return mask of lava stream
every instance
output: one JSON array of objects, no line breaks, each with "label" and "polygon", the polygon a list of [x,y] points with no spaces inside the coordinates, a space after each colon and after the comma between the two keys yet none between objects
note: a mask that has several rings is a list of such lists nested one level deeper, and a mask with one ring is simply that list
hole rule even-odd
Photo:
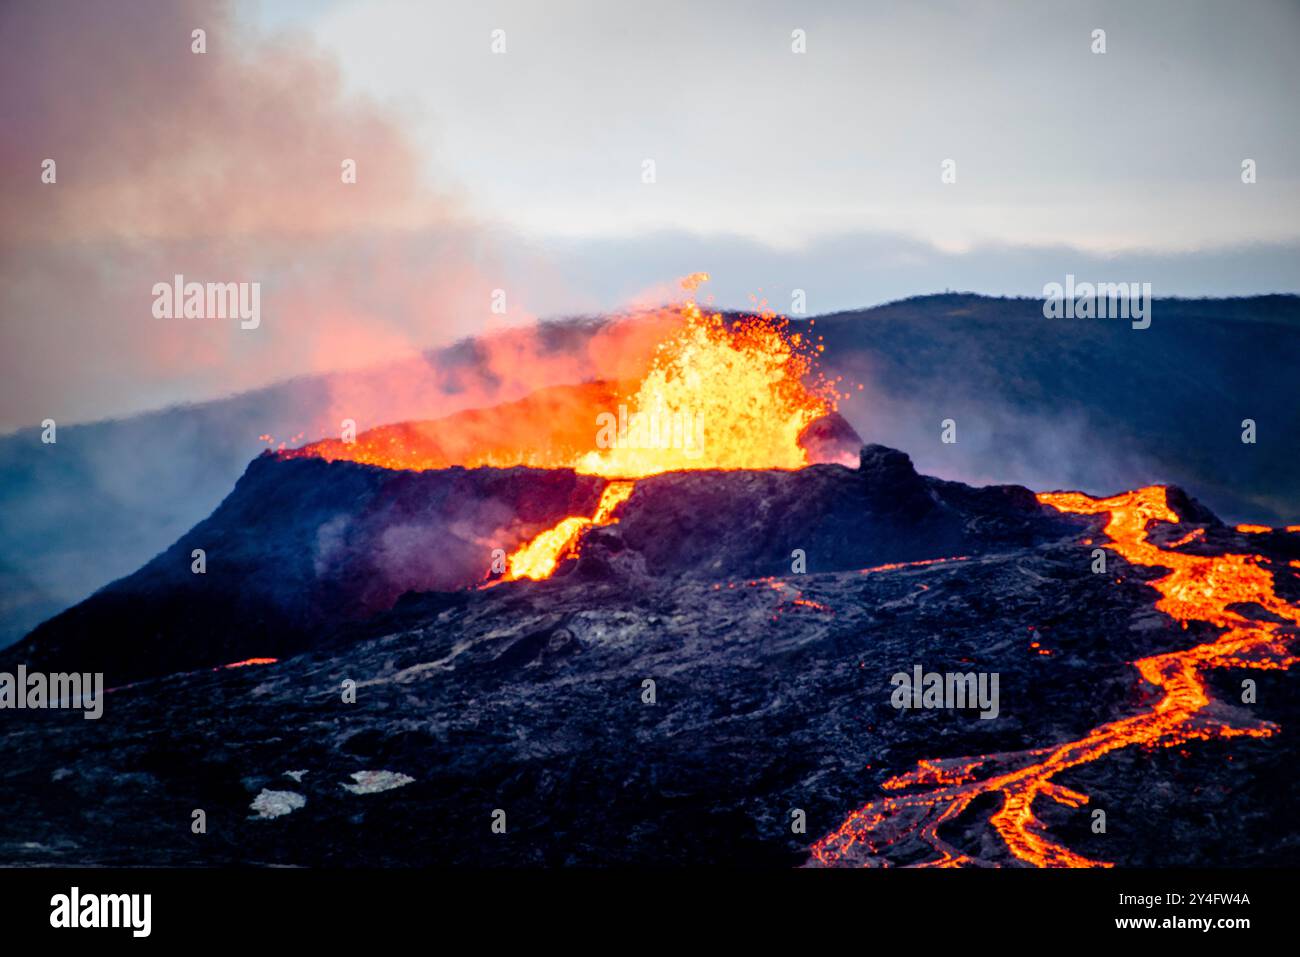
[{"label": "lava stream", "polygon": [[[1161,549],[1148,541],[1147,528],[1152,521],[1179,523],[1162,486],[1151,486],[1101,500],[1079,493],[1043,493],[1038,501],[1073,514],[1110,513],[1105,529],[1110,548],[1132,564],[1171,570],[1150,583],[1160,594],[1156,607],[1184,625],[1199,621],[1224,630],[1215,640],[1184,650],[1156,655],[1133,662],[1143,679],[1165,692],[1152,710],[1098,726],[1078,740],[1037,750],[921,761],[914,770],[887,780],[882,786],[889,792],[924,786],[911,793],[878,799],[851,813],[837,830],[818,841],[811,849],[814,863],[885,866],[884,848],[917,839],[935,854],[919,866],[987,865],[950,846],[938,833],[942,826],[958,818],[979,795],[1000,795],[1001,805],[989,820],[1014,858],[1035,866],[1074,867],[1112,866],[1083,856],[1054,841],[1034,812],[1034,802],[1042,796],[1074,808],[1087,803],[1088,797],[1052,781],[1059,772],[1097,760],[1111,751],[1135,745],[1169,747],[1195,740],[1241,736],[1264,737],[1277,732],[1277,726],[1266,722],[1244,724],[1240,717],[1210,698],[1203,677],[1207,670],[1223,667],[1285,669],[1298,660],[1289,647],[1300,621],[1300,609],[1276,596],[1272,575],[1255,555],[1201,556]],[[1279,620],[1248,618],[1232,607],[1255,604]]]},{"label": "lava stream", "polygon": [[595,512],[592,517],[574,516],[566,517],[553,527],[539,534],[507,557],[507,569],[502,581],[526,578],[538,580],[550,577],[562,557],[567,554],[581,531],[588,526],[600,526],[617,523],[612,514],[616,508],[628,499],[634,490],[635,481],[617,480],[609,483],[604,490]]}]

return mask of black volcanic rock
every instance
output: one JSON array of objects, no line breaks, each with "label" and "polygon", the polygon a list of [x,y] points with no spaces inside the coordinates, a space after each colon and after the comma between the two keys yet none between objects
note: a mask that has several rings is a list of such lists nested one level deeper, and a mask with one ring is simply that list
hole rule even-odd
[{"label": "black volcanic rock", "polygon": [[809,464],[835,464],[852,465],[856,460],[863,441],[850,423],[837,412],[831,412],[810,423],[798,436],[798,444],[807,452]]},{"label": "black volcanic rock", "polygon": [[936,504],[925,481],[918,475],[909,456],[898,450],[872,444],[861,448],[859,459],[859,473],[866,484],[868,496],[883,503],[882,511],[900,514],[919,519],[933,510]]},{"label": "black volcanic rock", "polygon": [[[110,684],[256,657],[280,657],[306,649],[328,631],[391,607],[404,592],[457,589],[483,580],[491,565],[493,547],[509,550],[570,514],[590,514],[606,481],[567,470],[497,469],[408,472],[313,458],[281,459],[265,454],[252,462],[235,488],[213,514],[148,564],[38,627],[20,643],[0,653],[0,658],[47,670],[104,671]],[[205,552],[206,573],[194,574],[192,553],[198,548]]]},{"label": "black volcanic rock", "polygon": [[[604,480],[518,469],[399,474],[346,463],[258,461],[216,514],[151,565],[74,610],[78,616],[27,640],[26,659],[75,667],[97,654],[113,674],[153,666],[155,676],[111,692],[97,722],[74,711],[4,711],[0,865],[732,865],[785,868],[808,862],[809,847],[920,760],[1018,752],[1076,740],[1098,726],[1152,708],[1159,699],[1131,662],[1209,640],[1216,631],[1198,622],[1187,629],[1156,611],[1151,569],[1134,569],[1116,556],[1107,575],[1091,574],[1092,539],[1104,517],[1061,517],[1021,487],[971,488],[918,475],[902,452],[869,446],[856,470],[828,464],[796,471],[692,472],[643,478],[614,525],[588,530],[578,556],[550,581],[407,593],[380,603],[373,550],[392,529],[440,517],[413,553],[469,535],[485,501],[508,502],[533,526],[592,509]],[[1285,799],[1300,761],[1300,702],[1293,672],[1252,670],[1261,692],[1253,717],[1276,724],[1278,734],[1155,748],[1128,747],[1059,774],[1056,782],[1108,810],[1109,833],[1093,834],[1089,807],[1040,799],[1035,808],[1052,835],[1080,854],[1126,866],[1296,864],[1300,855]],[[918,664],[933,671],[994,671],[1001,676],[999,716],[986,721],[965,710],[895,711],[890,676]],[[271,599],[305,651],[272,665],[159,672],[157,658],[211,664],[246,656],[250,611]],[[1016,864],[988,823],[994,804],[977,802],[943,825],[943,840],[986,863]],[[216,542],[231,576],[201,604],[165,561],[197,541]],[[1300,601],[1300,583],[1271,536],[1254,536],[1285,600]],[[334,609],[358,608],[347,622],[292,617],[288,583]],[[333,560],[320,565],[309,545],[340,508],[352,521]],[[1180,495],[1195,520],[1160,533],[1181,536],[1191,527],[1239,547],[1241,536]],[[894,865],[925,860],[914,840],[879,850]],[[1221,702],[1239,690],[1240,668],[1208,675]],[[805,548],[809,574],[791,574],[790,550]],[[207,834],[190,832],[193,809],[207,812]],[[792,809],[807,813],[807,833],[791,831]],[[507,812],[507,833],[491,833],[494,810]]]},{"label": "black volcanic rock", "polygon": [[1170,486],[1167,491],[1167,500],[1170,506],[1182,519],[1184,524],[1203,524],[1215,526],[1221,526],[1222,522],[1211,510],[1196,499],[1179,486]]},{"label": "black volcanic rock", "polygon": [[[1209,629],[1184,630],[1153,611],[1155,593],[1135,577],[1089,574],[1090,548],[1078,534],[970,559],[866,574],[847,571],[725,582],[691,577],[593,580],[506,583],[484,591],[412,595],[357,628],[353,640],[273,665],[173,675],[110,694],[99,722],[68,712],[8,712],[3,727],[6,762],[0,769],[0,864],[388,866],[720,865],[786,868],[806,862],[810,845],[919,760],[1047,746],[1152,705],[1152,689],[1137,678],[1130,661],[1206,639]],[[1250,672],[1261,683],[1258,716],[1280,725],[1276,736],[1119,751],[1058,778],[1109,811],[1109,834],[1092,834],[1090,810],[1040,799],[1039,814],[1072,850],[1124,866],[1296,864],[1300,854],[1285,796],[1300,755],[1300,699],[1287,672]],[[915,663],[938,670],[994,670],[1002,675],[1000,716],[989,722],[959,711],[897,712],[890,705],[890,675]],[[980,804],[945,826],[945,838],[993,863],[1012,863],[987,824],[992,808]],[[306,803],[281,817],[260,819],[250,806],[263,790],[293,792]],[[362,772],[389,772],[387,790],[348,790]],[[190,833],[192,809],[207,811],[208,834]],[[914,847],[888,849],[893,864],[918,860]],[[792,833],[790,812],[807,812],[807,834]],[[491,833],[492,812],[507,811],[507,834]],[[339,694],[345,679],[357,684],[355,704]],[[655,703],[643,700],[646,680],[655,681]],[[1279,578],[1292,602],[1300,589]]]},{"label": "black volcanic rock", "polygon": [[907,454],[899,450],[876,444],[862,446],[859,453],[859,470],[868,483],[877,486],[886,487],[918,483],[918,477],[910,458]]},{"label": "black volcanic rock", "polygon": [[[42,625],[0,659],[47,670],[105,671],[111,684],[257,657],[282,657],[305,650],[333,632],[389,608],[406,592],[455,590],[481,585],[491,565],[493,547],[508,552],[566,516],[592,514],[606,480],[565,470],[462,468],[426,472],[392,471],[349,462],[267,456],[257,459],[215,513],[142,569]],[[689,471],[641,478],[614,525],[590,530],[580,544],[580,560],[563,564],[556,574],[601,581],[612,576],[728,579],[788,574],[800,549],[809,571],[833,571],[958,554],[974,554],[1054,539],[1080,522],[1039,506],[1027,489],[980,490],[921,477],[903,452],[872,445],[861,450],[859,469],[824,464],[797,470]],[[206,574],[191,572],[193,550],[206,551]]]},{"label": "black volcanic rock", "polygon": [[906,454],[872,445],[862,451],[863,467],[855,471],[831,464],[794,471],[704,471],[666,474],[642,479],[621,513],[617,536],[651,575],[732,578],[789,574],[794,549],[804,550],[809,570],[822,571],[862,568],[879,564],[985,552],[1008,545],[1053,539],[1078,523],[1040,506],[1029,491],[991,491],[985,498],[969,487],[918,476]]}]

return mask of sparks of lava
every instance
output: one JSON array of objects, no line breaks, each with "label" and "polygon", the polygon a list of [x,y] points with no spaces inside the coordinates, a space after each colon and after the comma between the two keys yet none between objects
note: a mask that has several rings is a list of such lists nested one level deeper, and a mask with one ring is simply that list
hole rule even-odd
[{"label": "sparks of lava", "polygon": [[[938,832],[983,795],[995,795],[1002,802],[989,821],[1015,859],[1039,867],[1112,866],[1080,855],[1055,841],[1034,813],[1034,801],[1045,797],[1072,808],[1087,803],[1088,797],[1052,781],[1057,774],[1130,746],[1169,747],[1193,741],[1245,736],[1266,737],[1279,730],[1273,723],[1248,721],[1211,701],[1203,674],[1214,668],[1286,669],[1298,660],[1289,647],[1300,621],[1300,609],[1277,597],[1272,576],[1257,555],[1198,556],[1161,549],[1148,541],[1148,524],[1158,522],[1179,523],[1162,486],[1151,486],[1101,500],[1079,493],[1043,493],[1038,500],[1061,511],[1079,514],[1108,513],[1106,545],[1133,565],[1168,568],[1168,574],[1149,583],[1160,593],[1156,608],[1183,624],[1201,622],[1223,630],[1216,639],[1185,650],[1156,655],[1133,662],[1144,680],[1164,692],[1160,701],[1148,711],[1097,726],[1083,738],[1038,750],[920,761],[915,769],[882,783],[885,790],[909,792],[878,799],[851,813],[838,829],[812,845],[813,860],[824,865],[885,866],[885,851],[906,842],[928,847],[932,856],[919,866],[942,867],[984,864],[949,845]],[[1258,605],[1278,620],[1257,620],[1232,609],[1245,604]]]},{"label": "sparks of lava", "polygon": [[[730,322],[719,313],[706,314],[692,299],[668,308],[672,329],[656,348],[640,381],[620,384],[600,380],[571,389],[545,389],[506,408],[468,411],[434,422],[380,427],[350,443],[331,439],[277,452],[283,458],[316,457],[404,469],[527,465],[568,469],[609,478],[632,479],[674,470],[772,468],[797,469],[809,464],[798,437],[808,425],[835,409],[837,385],[814,373],[814,357],[822,348],[809,331],[793,331],[788,321],[769,311]],[[688,292],[708,277],[697,273],[682,282]]]},{"label": "sparks of lava", "polygon": [[827,400],[804,386],[803,378],[810,370],[810,361],[801,350],[803,334],[790,332],[786,322],[770,314],[729,325],[720,314],[705,315],[693,301],[682,306],[684,322],[675,336],[660,344],[650,368],[634,395],[626,397],[626,408],[661,422],[701,423],[703,440],[695,445],[667,436],[667,441],[622,443],[588,452],[574,464],[579,472],[622,478],[636,478],[668,471],[692,469],[803,468],[808,456],[797,440],[806,427],[832,409]]}]

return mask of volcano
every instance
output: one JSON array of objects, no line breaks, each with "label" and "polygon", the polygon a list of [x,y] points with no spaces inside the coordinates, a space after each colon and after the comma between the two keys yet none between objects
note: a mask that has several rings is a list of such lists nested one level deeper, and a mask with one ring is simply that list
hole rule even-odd
[{"label": "volcano", "polygon": [[[919,474],[906,452],[863,442],[836,410],[837,384],[816,379],[817,338],[768,316],[730,323],[691,304],[638,383],[599,380],[544,390],[520,402],[267,453],[254,460],[221,506],[150,563],[39,627],[0,660],[39,671],[104,671],[110,688],[99,722],[68,712],[14,712],[8,730],[0,861],[8,864],[369,865],[1127,866],[1296,864],[1300,849],[1285,812],[1299,757],[1294,642],[1300,627],[1300,534],[1294,529],[1226,525],[1184,489],[1154,485],[1106,497],[958,483]],[[913,671],[998,676],[995,717],[962,707],[898,708],[890,679]]]}]

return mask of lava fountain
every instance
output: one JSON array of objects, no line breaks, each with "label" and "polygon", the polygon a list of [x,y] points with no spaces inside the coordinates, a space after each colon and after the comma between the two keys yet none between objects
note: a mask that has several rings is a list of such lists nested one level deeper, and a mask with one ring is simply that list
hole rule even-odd
[{"label": "lava fountain", "polygon": [[[801,441],[810,426],[836,411],[837,385],[814,374],[814,356],[824,348],[810,338],[815,320],[808,321],[809,334],[792,330],[788,321],[768,311],[731,321],[719,313],[707,314],[692,298],[672,307],[671,331],[658,344],[639,383],[627,386],[598,379],[578,385],[546,388],[516,403],[461,413],[437,421],[378,427],[349,442],[330,439],[275,453],[284,458],[309,457],[351,461],[394,469],[425,469],[528,466],[569,469],[610,480],[592,516],[571,515],[533,537],[508,556],[504,574],[493,581],[548,578],[586,528],[615,522],[615,511],[633,494],[636,479],[664,472],[693,469],[797,469],[809,464],[809,453]],[[698,272],[681,283],[690,294],[709,276]]]},{"label": "lava fountain", "polygon": [[693,300],[682,305],[682,322],[675,335],[660,343],[647,373],[633,393],[619,400],[617,412],[607,408],[594,417],[592,448],[569,463],[577,472],[610,478],[593,516],[569,516],[531,539],[508,556],[504,580],[549,578],[562,558],[573,550],[583,529],[614,523],[616,510],[633,494],[637,477],[688,469],[800,468],[808,464],[808,453],[799,441],[808,426],[835,409],[828,383],[810,389],[804,381],[812,369],[803,334],[789,331],[787,322],[771,314],[752,316],[730,325],[720,314],[706,315]]}]

